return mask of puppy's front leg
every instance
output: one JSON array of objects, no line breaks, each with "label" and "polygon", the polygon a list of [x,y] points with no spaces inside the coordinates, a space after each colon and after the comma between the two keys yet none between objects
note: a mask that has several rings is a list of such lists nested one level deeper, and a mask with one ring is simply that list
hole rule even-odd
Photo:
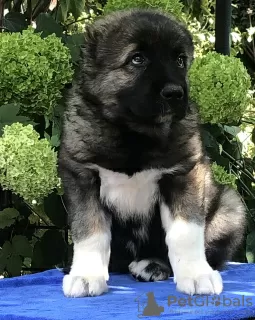
[{"label": "puppy's front leg", "polygon": [[96,173],[87,170],[86,175],[78,179],[74,179],[74,175],[67,176],[65,173],[64,184],[67,199],[66,203],[68,208],[72,236],[74,244],[74,254],[70,273],[63,278],[63,290],[65,295],[72,297],[95,296],[99,295],[107,291],[107,286],[106,282],[109,277],[108,272],[108,268],[110,253],[110,242],[111,238],[110,227],[110,219],[106,215],[102,208],[99,200],[100,186]]},{"label": "puppy's front leg", "polygon": [[[162,223],[166,233],[166,242],[169,252],[169,258],[174,274],[174,280],[177,285],[177,290],[191,295],[196,294],[220,294],[223,288],[221,276],[218,271],[214,271],[210,266],[206,260],[204,240],[205,224],[205,218],[202,207],[202,191],[199,186],[195,187],[195,180],[187,181],[183,178],[164,178],[160,188],[163,195],[163,200],[161,204],[161,215]],[[173,190],[170,195],[168,191],[170,188]]]}]

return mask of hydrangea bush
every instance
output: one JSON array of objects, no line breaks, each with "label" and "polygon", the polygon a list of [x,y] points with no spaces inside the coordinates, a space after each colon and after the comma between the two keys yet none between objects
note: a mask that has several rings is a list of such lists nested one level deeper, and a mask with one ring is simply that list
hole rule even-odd
[{"label": "hydrangea bush", "polygon": [[73,74],[71,62],[70,61],[71,57],[68,48],[62,44],[61,39],[54,35],[50,35],[44,39],[40,37],[40,33],[35,33],[34,29],[30,28],[20,33],[0,33],[0,105],[12,103],[17,103],[21,106],[20,110],[21,114],[30,116],[37,115],[51,115],[58,100],[61,96],[61,91],[66,83],[70,82]]},{"label": "hydrangea bush", "polygon": [[227,185],[235,189],[237,189],[236,183],[236,179],[237,179],[235,175],[227,172],[225,171],[224,167],[216,164],[218,163],[213,162],[211,166],[213,174],[215,181],[223,185]]},{"label": "hydrangea bush", "polygon": [[249,103],[249,95],[248,93],[251,86],[251,82],[249,74],[241,61],[235,57],[222,55],[215,52],[210,52],[203,56],[196,58],[189,72],[190,88],[190,96],[198,105],[201,118],[204,123],[234,123],[239,122],[243,114]]},{"label": "hydrangea bush", "polygon": [[52,192],[56,188],[60,188],[60,180],[57,174],[57,154],[46,139],[39,139],[39,134],[34,130],[32,125],[25,126],[20,123],[15,123],[9,126],[5,126],[3,135],[0,139],[0,184],[4,190],[10,190],[21,197],[30,204],[40,203],[42,199]]},{"label": "hydrangea bush", "polygon": [[181,19],[182,15],[183,4],[178,0],[132,0],[128,1],[118,0],[108,0],[106,6],[104,7],[104,11],[106,14],[111,12],[114,11],[126,9],[137,8],[160,9],[166,13],[172,14],[178,18]]}]

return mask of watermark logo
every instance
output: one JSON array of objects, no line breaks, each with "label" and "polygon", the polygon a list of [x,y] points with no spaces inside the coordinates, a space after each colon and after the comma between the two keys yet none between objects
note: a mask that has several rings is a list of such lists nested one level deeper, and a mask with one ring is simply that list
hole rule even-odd
[{"label": "watermark logo", "polygon": [[192,307],[220,307],[218,306],[227,307],[233,306],[236,307],[251,307],[253,304],[252,299],[251,297],[241,296],[234,298],[228,298],[228,297],[224,295],[220,296],[190,296],[186,298],[182,298],[171,295],[173,296],[168,296],[168,306],[175,305],[177,304],[179,307],[183,307],[187,306]]},{"label": "watermark logo", "polygon": [[142,310],[142,314],[138,314],[138,317],[147,316],[160,316],[164,311],[164,307],[158,305],[155,299],[154,293],[152,292],[148,292],[147,294],[146,292],[147,298],[147,302],[145,306],[141,301],[141,297],[144,295],[139,296],[135,301],[138,303],[138,312],[141,312]]},{"label": "watermark logo", "polygon": [[173,295],[168,296],[165,302],[168,306],[164,308],[162,300],[159,304],[156,300],[154,292],[148,292],[141,295],[135,299],[138,307],[138,316],[139,318],[147,316],[156,316],[158,317],[169,310],[169,313],[173,313],[176,312],[180,313],[185,307],[189,309],[190,312],[200,313],[201,312],[206,313],[209,307],[211,313],[213,310],[213,308],[226,307],[243,307],[248,308],[254,306],[253,301],[251,297],[244,296],[232,297],[227,297],[226,295],[216,296],[209,295],[207,296],[200,296],[202,295],[194,296],[180,297]]}]

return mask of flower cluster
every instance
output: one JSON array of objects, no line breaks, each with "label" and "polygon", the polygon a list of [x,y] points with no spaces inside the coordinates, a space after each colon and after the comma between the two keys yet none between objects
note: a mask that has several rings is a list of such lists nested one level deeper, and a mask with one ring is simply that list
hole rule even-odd
[{"label": "flower cluster", "polygon": [[215,181],[221,184],[230,186],[231,187],[235,189],[237,189],[236,183],[235,183],[237,178],[236,177],[235,175],[227,172],[226,171],[222,166],[218,165],[214,162],[211,166],[213,174]]},{"label": "flower cluster", "polygon": [[14,193],[22,197],[27,202],[31,204],[38,203],[55,189],[60,187],[60,180],[57,173],[57,154],[51,147],[49,142],[45,139],[39,139],[39,134],[34,130],[32,125],[23,126],[21,123],[15,123],[9,126],[5,126],[3,135],[0,139],[0,184],[4,190],[10,190]]},{"label": "flower cluster", "polygon": [[251,86],[251,82],[249,74],[243,64],[238,58],[231,56],[225,56],[215,52],[210,52],[201,57],[197,57],[194,61],[189,73],[190,87],[190,93],[191,99],[195,101],[198,105],[202,122],[207,123],[220,123],[229,124],[238,122],[249,104],[249,90]]},{"label": "flower cluster", "polygon": [[128,1],[118,0],[108,0],[107,3],[104,8],[104,12],[107,13],[114,11],[126,9],[139,8],[150,9],[158,9],[163,11],[163,12],[171,14],[175,16],[181,20],[182,14],[183,5],[180,0],[132,0]]},{"label": "flower cluster", "polygon": [[16,103],[21,106],[20,112],[24,115],[51,115],[56,104],[61,95],[61,91],[66,83],[71,82],[73,73],[70,53],[68,48],[62,44],[61,39],[52,34],[42,40],[40,34],[34,32],[34,29],[30,28],[22,33],[0,33],[0,106],[4,104]]}]

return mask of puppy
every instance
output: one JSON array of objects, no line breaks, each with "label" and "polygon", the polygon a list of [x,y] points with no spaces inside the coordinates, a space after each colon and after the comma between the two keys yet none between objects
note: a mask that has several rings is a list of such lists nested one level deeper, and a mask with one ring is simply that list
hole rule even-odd
[{"label": "puppy", "polygon": [[189,101],[189,91],[187,73],[193,58],[193,46],[191,36],[184,26],[172,18],[156,11],[142,10],[130,10],[112,14],[98,20],[86,30],[79,71],[67,98],[67,106],[64,117],[59,158],[59,172],[63,182],[66,203],[74,246],[73,260],[70,273],[64,277],[63,284],[64,295],[72,297],[95,296],[107,292],[108,271],[129,272],[140,281],[152,281],[165,280],[172,274],[179,291],[189,294],[219,294],[223,288],[221,276],[218,271],[232,256],[242,241],[245,224],[244,208],[237,194],[231,189],[216,184],[213,179],[209,161],[203,149],[196,107]]}]

